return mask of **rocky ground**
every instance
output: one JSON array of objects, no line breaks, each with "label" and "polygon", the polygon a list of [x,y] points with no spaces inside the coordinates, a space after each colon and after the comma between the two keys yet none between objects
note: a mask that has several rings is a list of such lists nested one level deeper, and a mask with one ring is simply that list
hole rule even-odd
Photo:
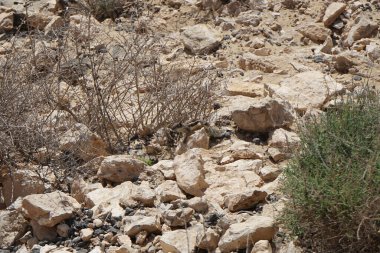
[{"label": "rocky ground", "polygon": [[[26,166],[0,177],[4,208],[0,213],[0,252],[113,252],[117,253],[138,252],[212,252],[291,253],[304,251],[288,235],[277,219],[287,200],[280,192],[281,173],[300,141],[297,132],[298,122],[318,114],[367,82],[377,88],[380,84],[379,1],[263,0],[240,1],[202,0],[166,0],[149,2],[149,13],[133,21],[143,31],[158,34],[163,44],[158,58],[162,64],[181,68],[189,59],[203,68],[217,71],[219,83],[215,109],[208,123],[199,122],[195,126],[185,126],[188,132],[174,147],[174,156],[155,156],[156,161],[138,159],[135,154],[148,154],[153,147],[160,149],[160,135],[156,133],[149,143],[125,153],[110,154],[103,140],[82,123],[77,123],[59,136],[60,152],[74,152],[83,162],[65,189],[56,190],[46,183],[54,177],[48,173],[43,180]],[[62,17],[64,10],[75,9],[78,3],[51,0],[33,1],[26,16],[23,4],[2,0],[0,10],[0,57],[6,58],[14,47],[24,48],[29,44],[27,35],[15,44],[12,37],[20,19],[26,18],[28,25],[46,36],[62,27],[78,27],[86,21],[93,22],[99,42],[107,40],[102,34],[117,37],[132,21],[122,17],[112,20],[97,21],[76,13]],[[50,50],[56,50],[58,41],[46,38],[45,45]],[[95,50],[102,50],[103,44],[94,45]]]}]

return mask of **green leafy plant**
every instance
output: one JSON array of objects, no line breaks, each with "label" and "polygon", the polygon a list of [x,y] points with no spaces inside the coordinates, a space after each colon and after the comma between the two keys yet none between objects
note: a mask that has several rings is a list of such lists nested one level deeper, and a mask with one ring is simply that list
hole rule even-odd
[{"label": "green leafy plant", "polygon": [[301,144],[299,152],[289,164],[284,173],[283,191],[287,194],[290,200],[284,212],[282,219],[295,236],[299,236],[304,246],[316,252],[380,252],[380,124],[380,103],[379,94],[366,88],[361,92],[350,97],[330,109],[318,119],[311,120],[301,127]]}]

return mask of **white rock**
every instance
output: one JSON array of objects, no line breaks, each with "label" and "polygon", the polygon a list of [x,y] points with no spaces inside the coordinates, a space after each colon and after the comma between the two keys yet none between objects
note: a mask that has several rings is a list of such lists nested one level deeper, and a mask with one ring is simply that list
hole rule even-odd
[{"label": "white rock", "polygon": [[26,231],[28,223],[20,212],[16,210],[0,210],[0,238],[1,246],[4,247],[8,247],[10,246],[20,238]]},{"label": "white rock", "polygon": [[120,183],[129,180],[137,179],[139,175],[144,171],[146,166],[144,162],[136,159],[131,158],[129,155],[114,155],[106,157],[101,163],[97,175],[99,178],[108,180],[112,182]]},{"label": "white rock", "polygon": [[81,229],[80,234],[81,239],[84,241],[88,241],[92,238],[94,231],[93,229],[89,228],[84,228],[86,229]]},{"label": "white rock", "polygon": [[191,208],[179,208],[181,209],[172,210],[168,210],[163,212],[162,216],[165,223],[166,224],[171,227],[179,227],[184,226],[189,222],[190,222],[195,211]]},{"label": "white rock", "polygon": [[230,210],[228,211],[235,212],[241,210],[248,209],[252,208],[259,203],[265,201],[266,198],[268,194],[267,192],[256,188],[257,189],[252,189],[247,191],[237,192],[239,193],[228,194],[225,198],[225,206]]},{"label": "white rock", "polygon": [[72,217],[77,210],[81,208],[81,206],[76,200],[65,193],[58,191],[44,194],[35,194],[27,196],[23,199],[22,203],[22,207],[24,212],[26,216],[38,222],[39,225],[43,226],[52,227],[61,222]]},{"label": "white rock", "polygon": [[183,43],[186,51],[187,50],[192,54],[209,54],[213,52],[218,49],[221,44],[222,38],[219,32],[207,25],[203,24],[200,24],[192,26],[183,28],[181,35]]},{"label": "white rock", "polygon": [[323,22],[326,27],[328,27],[334,23],[335,21],[339,16],[341,14],[345,11],[346,5],[345,3],[333,2],[334,3],[330,3],[326,10],[323,18]]},{"label": "white rock", "polygon": [[262,99],[258,99],[239,96],[235,96],[231,108],[228,109],[232,111],[232,119],[240,129],[252,132],[267,132],[271,130],[279,127],[290,126],[294,120],[294,115],[291,107],[289,103],[278,99],[272,99],[267,97]]},{"label": "white rock", "polygon": [[268,240],[261,240],[257,242],[256,242],[253,247],[251,253],[272,253],[272,248]]},{"label": "white rock", "polygon": [[275,224],[275,220],[273,218],[261,216],[254,216],[245,221],[246,222],[232,224],[230,227],[222,237],[219,242],[219,249],[224,253],[230,252],[234,250],[247,248],[251,246],[255,243],[261,240],[271,240],[277,231],[277,228]]},{"label": "white rock", "polygon": [[204,191],[208,186],[204,178],[204,162],[199,154],[196,153],[192,150],[190,150],[185,153],[181,155],[175,157],[174,161],[175,173],[177,181],[178,186],[185,192],[191,195],[196,196],[202,196]]},{"label": "white rock", "polygon": [[330,76],[318,71],[310,71],[297,74],[290,78],[284,80],[278,85],[265,85],[271,97],[286,100],[297,110],[304,113],[308,108],[320,108],[336,94],[341,93],[344,89],[343,84],[338,83]]},{"label": "white rock", "polygon": [[124,232],[129,236],[135,236],[142,231],[145,231],[149,233],[157,232],[161,231],[160,218],[157,216],[148,217],[140,216],[128,216],[123,219],[126,224],[124,228]]},{"label": "white rock", "polygon": [[200,234],[203,229],[203,226],[199,224],[191,227],[186,230],[182,229],[166,232],[164,232],[160,239],[160,244],[164,253],[180,253],[191,252],[195,249],[196,243],[196,238],[198,234]]},{"label": "white rock", "polygon": [[158,186],[155,190],[157,194],[160,201],[164,203],[166,202],[170,202],[177,199],[185,199],[186,197],[178,186],[176,182],[171,180],[167,180]]}]

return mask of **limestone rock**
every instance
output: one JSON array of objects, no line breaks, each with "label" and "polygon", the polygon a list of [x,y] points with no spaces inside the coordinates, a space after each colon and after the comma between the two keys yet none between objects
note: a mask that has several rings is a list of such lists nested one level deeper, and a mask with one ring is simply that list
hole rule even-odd
[{"label": "limestone rock", "polygon": [[182,229],[174,230],[175,231],[164,232],[160,239],[160,244],[164,253],[178,253],[191,252],[195,249],[196,243],[196,238],[199,233],[203,230],[203,226],[199,224],[191,227],[186,230]]},{"label": "limestone rock", "polygon": [[274,147],[286,150],[290,152],[299,145],[300,141],[299,137],[296,133],[288,131],[282,128],[279,128],[270,134],[269,141],[269,145],[270,147]]},{"label": "limestone rock", "polygon": [[209,54],[217,50],[221,44],[222,37],[219,32],[207,25],[203,24],[198,24],[193,26],[187,27],[184,28],[181,34],[183,43],[186,50],[192,54],[196,54],[200,55],[205,54]]},{"label": "limestone rock", "polygon": [[265,73],[273,73],[277,68],[277,67],[273,62],[269,60],[265,57],[258,56],[252,53],[244,53],[240,59],[239,58],[238,64],[240,68],[246,71],[251,70],[259,70]]},{"label": "limestone rock", "polygon": [[293,113],[289,103],[281,100],[272,99],[267,97],[263,99],[258,99],[250,98],[246,97],[236,96],[236,102],[232,106],[232,119],[240,129],[252,132],[267,132],[272,129],[291,125],[294,119]]},{"label": "limestone rock", "polygon": [[237,80],[236,80],[234,81],[233,81],[227,85],[226,90],[228,94],[233,96],[240,95],[250,97],[259,97],[263,95],[264,90],[262,85],[252,82],[245,82]]},{"label": "limestone rock", "polygon": [[94,231],[92,228],[84,228],[86,229],[82,229],[80,232],[80,237],[82,240],[83,241],[88,241],[92,238]]},{"label": "limestone rock", "polygon": [[8,172],[3,178],[1,182],[3,185],[3,189],[2,191],[6,207],[8,206],[19,197],[23,197],[32,194],[36,194],[43,193],[45,189],[44,183],[35,171],[27,169],[19,169],[14,171],[11,176]]},{"label": "limestone rock", "polygon": [[278,98],[288,101],[295,109],[301,112],[305,112],[309,108],[314,108],[319,109],[335,95],[342,92],[345,88],[339,83],[338,83],[330,76],[318,71],[310,71],[297,74],[290,78],[284,80],[278,85],[266,85],[266,89],[271,97]]},{"label": "limestone rock", "polygon": [[371,20],[364,16],[358,18],[357,23],[352,27],[348,33],[346,41],[347,46],[351,46],[355,43],[354,42],[363,38],[368,38],[376,34],[379,27],[379,25],[375,22]]},{"label": "limestone rock", "polygon": [[308,38],[314,42],[319,43],[323,43],[331,34],[331,30],[327,28],[323,27],[313,23],[312,23],[310,24],[309,24],[299,27],[297,31],[301,33],[304,37]]},{"label": "limestone rock", "polygon": [[336,2],[332,2],[327,8],[324,15],[323,20],[324,25],[327,27],[331,26],[339,16],[341,14],[345,11],[346,5],[345,3]]},{"label": "limestone rock", "polygon": [[163,213],[162,216],[165,223],[166,224],[171,227],[179,227],[184,226],[191,220],[194,213],[194,210],[191,208],[179,208],[181,209],[172,210],[168,210]]},{"label": "limestone rock", "polygon": [[164,175],[165,179],[170,180],[175,180],[175,175],[173,165],[173,160],[160,160],[160,161],[152,166],[152,170],[159,170]]},{"label": "limestone rock", "polygon": [[257,242],[256,242],[253,247],[251,253],[272,253],[272,248],[268,240],[261,240]]},{"label": "limestone rock", "polygon": [[188,138],[187,145],[188,149],[197,148],[209,149],[209,136],[205,128],[203,128],[201,129],[196,131]]},{"label": "limestone rock", "polygon": [[160,218],[157,216],[128,216],[124,218],[124,223],[126,223],[125,227],[124,228],[124,232],[129,236],[135,236],[142,231],[145,231],[149,233],[152,233],[161,231]]},{"label": "limestone rock", "polygon": [[25,211],[26,216],[38,222],[39,225],[48,227],[52,227],[61,222],[74,216],[74,214],[81,206],[76,200],[65,193],[58,191],[44,194],[33,194],[25,197],[22,202],[22,206],[24,213]]},{"label": "limestone rock", "polygon": [[140,174],[145,170],[145,162],[132,158],[128,155],[113,155],[107,157],[101,162],[97,176],[102,179],[105,179],[109,181],[117,183],[121,183],[128,180],[133,180],[137,179]]},{"label": "limestone rock", "polygon": [[262,19],[261,18],[259,15],[259,13],[255,11],[247,11],[239,14],[239,15],[236,19],[236,23],[239,24],[246,26],[250,26],[255,27],[259,25]]},{"label": "limestone rock", "polygon": [[170,202],[177,199],[185,199],[186,197],[178,186],[176,182],[171,180],[167,180],[158,186],[155,190],[160,201],[164,203],[166,202]]},{"label": "limestone rock", "polygon": [[204,191],[208,186],[204,178],[204,170],[203,166],[204,162],[200,155],[191,150],[190,150],[185,153],[181,155],[175,157],[174,161],[175,173],[177,181],[178,186],[185,192],[191,195],[196,196],[202,196]]},{"label": "limestone rock", "polygon": [[83,124],[77,123],[74,127],[65,132],[59,139],[60,147],[61,151],[72,153],[84,161],[88,161],[96,157],[101,156],[107,155],[106,145],[97,134],[93,133]]},{"label": "limestone rock", "polygon": [[57,233],[60,237],[67,238],[69,235],[70,226],[66,224],[62,223],[64,224],[59,224],[57,227]]},{"label": "limestone rock", "polygon": [[0,210],[0,238],[1,246],[4,247],[8,247],[10,246],[20,238],[21,238],[26,231],[28,223],[20,212],[16,210]]},{"label": "limestone rock", "polygon": [[208,229],[197,235],[197,246],[198,248],[208,250],[208,252],[213,251],[218,247],[218,243],[220,238],[220,236],[215,230],[211,228],[206,228]]},{"label": "limestone rock", "polygon": [[253,207],[259,203],[265,201],[265,199],[268,195],[266,191],[264,191],[257,189],[251,189],[253,190],[245,191],[241,192],[227,195],[225,198],[225,206],[228,207],[229,211],[234,212],[246,209],[249,209]]},{"label": "limestone rock", "polygon": [[222,237],[219,242],[219,249],[224,253],[230,252],[234,250],[246,248],[261,240],[271,240],[277,231],[277,228],[275,224],[275,220],[273,218],[261,216],[254,216],[245,221],[246,222],[232,224],[230,227]]},{"label": "limestone rock", "polygon": [[282,171],[280,168],[273,166],[268,165],[260,169],[260,170],[259,174],[262,179],[267,182],[269,181],[273,181],[274,180],[280,175]]}]

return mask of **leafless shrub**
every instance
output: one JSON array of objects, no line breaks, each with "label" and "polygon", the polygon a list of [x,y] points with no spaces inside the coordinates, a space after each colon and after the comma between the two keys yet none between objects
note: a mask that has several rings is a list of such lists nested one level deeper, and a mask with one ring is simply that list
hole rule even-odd
[{"label": "leafless shrub", "polygon": [[[90,18],[85,17],[78,25],[71,25],[60,30],[55,43],[47,43],[47,37],[34,31],[26,36],[16,35],[13,40],[14,44],[9,53],[1,60],[0,75],[0,166],[15,169],[19,163],[30,163],[40,166],[47,166],[53,170],[57,179],[57,187],[69,175],[71,170],[83,162],[74,155],[59,149],[59,137],[76,123],[81,123],[100,136],[107,143],[109,152],[125,152],[131,137],[135,136],[146,137],[159,129],[188,121],[207,119],[211,109],[215,89],[217,85],[215,73],[195,64],[171,65],[162,64],[159,56],[164,44],[155,34],[127,32],[109,35]],[[16,46],[19,44],[28,47]]]}]

